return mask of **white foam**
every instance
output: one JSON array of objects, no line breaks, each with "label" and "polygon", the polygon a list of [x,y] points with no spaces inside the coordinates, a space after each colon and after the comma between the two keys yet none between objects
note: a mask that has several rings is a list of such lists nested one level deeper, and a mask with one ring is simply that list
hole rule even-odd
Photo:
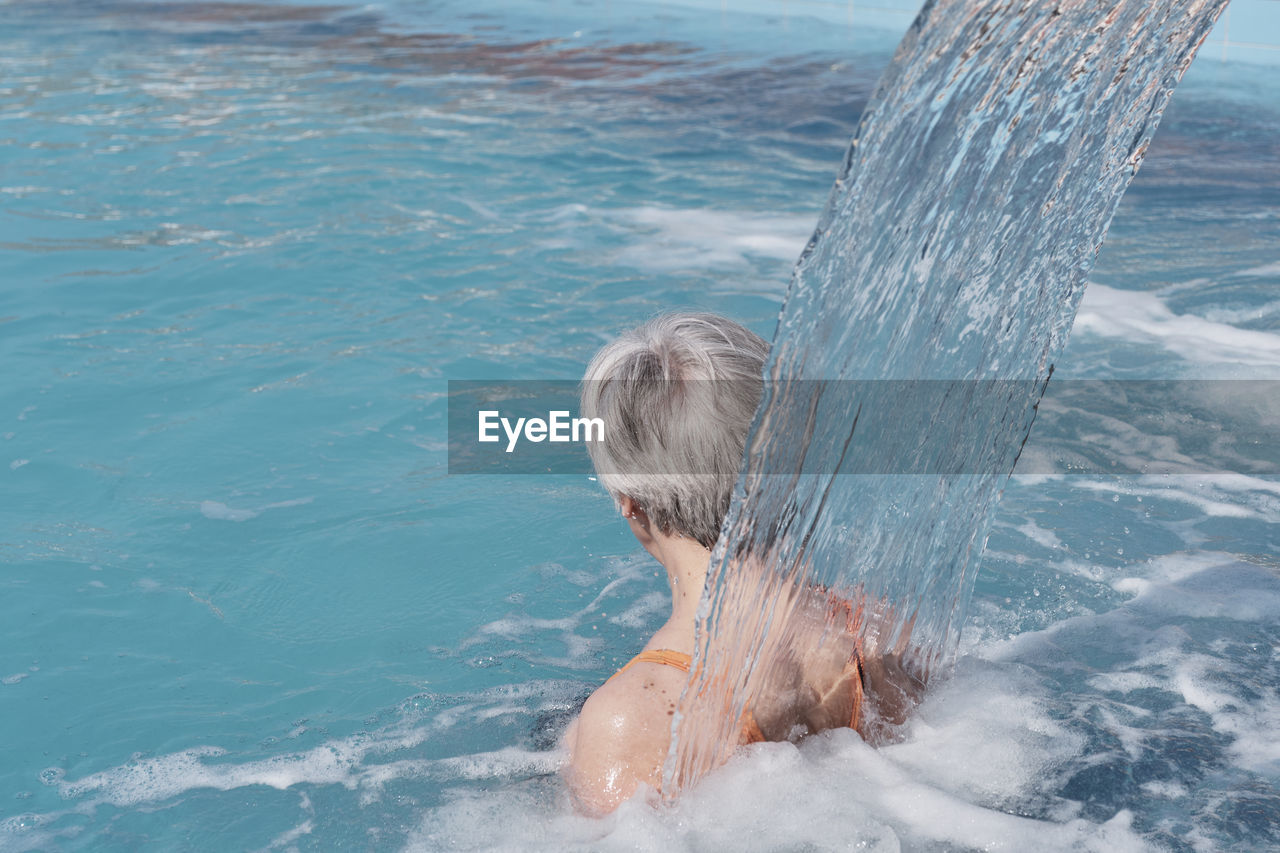
[{"label": "white foam", "polygon": [[1186,787],[1176,783],[1161,781],[1144,782],[1140,787],[1147,794],[1165,799],[1180,799],[1187,796],[1189,792]]},{"label": "white foam", "polygon": [[215,520],[221,520],[241,522],[257,517],[258,512],[247,509],[234,509],[223,503],[214,501],[203,501],[200,505],[200,512],[207,518]]},{"label": "white foam", "polygon": [[1207,517],[1260,519],[1280,523],[1280,482],[1247,475],[1222,473],[1197,475],[1146,475],[1130,478],[1115,478],[1093,479],[1078,477],[1072,479],[1073,487],[1088,490],[1141,498],[1145,497],[1180,502],[1194,507]]},{"label": "white foam", "polygon": [[261,849],[265,851],[283,849],[297,849],[295,842],[314,831],[314,823],[313,819],[308,819],[293,828],[282,833],[272,840],[267,846]]},{"label": "white foam", "polygon": [[1252,771],[1273,776],[1280,775],[1280,743],[1274,734],[1280,730],[1280,705],[1264,697],[1263,701],[1251,700],[1246,696],[1224,689],[1223,682],[1213,680],[1213,676],[1221,673],[1221,661],[1213,656],[1191,654],[1182,656],[1173,667],[1172,684],[1187,703],[1205,712],[1211,717],[1215,729],[1233,736],[1230,751],[1237,765]]},{"label": "white foam", "polygon": [[1027,520],[1016,528],[1018,532],[1037,544],[1049,549],[1059,549],[1062,545],[1060,538],[1052,531],[1040,526],[1033,521]]},{"label": "white foam", "polygon": [[610,622],[627,627],[639,629],[652,625],[656,617],[668,610],[671,606],[670,596],[659,592],[653,592],[640,597],[632,604],[626,607],[623,612],[609,617]]},{"label": "white foam", "polygon": [[[1042,692],[1026,674],[982,667],[970,660],[967,670],[943,684],[917,712],[906,741],[880,750],[902,770],[950,793],[993,806],[1029,795],[1047,767],[1078,752],[1083,741],[1045,713]],[[972,761],[979,744],[983,758],[981,762]]]},{"label": "white foam", "polygon": [[1238,271],[1233,275],[1241,277],[1259,277],[1280,276],[1280,260],[1274,263],[1266,264]]},{"label": "white foam", "polygon": [[385,728],[331,740],[313,748],[239,763],[227,760],[228,750],[215,746],[198,747],[154,757],[139,757],[125,764],[73,780],[64,779],[60,770],[50,770],[41,775],[67,799],[80,800],[82,809],[103,804],[125,807],[161,802],[197,789],[232,790],[258,785],[284,790],[300,784],[337,785],[360,793],[362,803],[376,800],[386,782],[403,778],[437,777],[446,780],[504,778],[556,772],[563,756],[508,746],[491,752],[436,759],[414,758],[378,762],[377,758],[417,747],[464,721],[476,721],[505,714],[527,714],[531,707],[560,707],[566,694],[577,688],[553,682],[532,682],[520,685],[481,691],[423,721],[407,718]]},{"label": "white foam", "polygon": [[[1172,616],[1184,617],[1229,619],[1241,622],[1266,622],[1280,617],[1280,589],[1254,583],[1241,584],[1235,581],[1259,571],[1244,568],[1226,555],[1180,555],[1165,556],[1156,561],[1148,577],[1122,579],[1114,584],[1119,590],[1134,593],[1135,598],[1130,604],[1158,614],[1166,621]],[[1196,557],[1203,559],[1217,557],[1211,562],[1200,562]]]},{"label": "white foam", "polygon": [[[1018,679],[980,700],[981,708],[966,707],[966,702],[1002,680],[988,673],[930,699],[933,720],[916,725],[911,743],[876,750],[846,729],[807,739],[799,747],[785,743],[757,744],[747,749],[668,808],[650,807],[651,792],[642,791],[611,815],[597,821],[572,814],[562,792],[522,789],[465,792],[428,813],[406,846],[407,850],[638,850],[642,851],[854,849],[890,852],[936,845],[947,849],[1144,850],[1148,847],[1128,828],[1129,815],[1123,812],[1104,825],[1073,818],[1069,805],[1056,820],[1031,819],[1000,810],[996,805],[1037,787],[1043,755],[1058,756],[1078,748],[1078,743],[1051,720]],[[977,776],[977,788],[965,783]]]},{"label": "white foam", "polygon": [[[1047,690],[1025,671],[970,661],[948,682],[929,695],[911,724],[906,741],[875,750],[849,730],[830,731],[799,744],[771,743],[750,746],[669,807],[651,807],[652,792],[642,791],[611,815],[595,821],[572,813],[563,790],[554,784],[459,792],[446,804],[428,812],[406,846],[410,850],[639,850],[644,851],[853,849],[883,851],[925,849],[1148,850],[1131,828],[1127,811],[1102,825],[1077,818],[1075,805],[1044,793],[1048,768],[1079,753],[1084,742],[1050,715]],[[1012,813],[1029,798],[1052,801],[1049,818],[1035,819]]]},{"label": "white foam", "polygon": [[274,509],[285,508],[309,504],[313,501],[314,497],[306,497],[267,504],[255,510],[246,508],[233,508],[224,503],[207,500],[201,502],[200,507],[201,514],[210,519],[243,522],[257,517],[263,512]]},{"label": "white foam", "polygon": [[1090,677],[1088,682],[1091,687],[1103,691],[1126,693],[1141,689],[1157,688],[1163,686],[1162,680],[1148,673],[1132,672],[1107,672],[1096,674]]},{"label": "white foam", "polygon": [[[574,815],[556,783],[485,786],[486,790],[453,788],[447,803],[428,812],[406,846],[411,850],[694,850],[858,849],[892,851],[925,849],[1146,850],[1152,847],[1133,829],[1131,812],[1123,810],[1101,825],[1079,817],[1080,805],[1058,797],[1062,767],[1087,767],[1091,759],[1078,717],[1061,713],[1086,702],[1093,726],[1106,732],[1130,760],[1139,760],[1165,736],[1152,711],[1123,699],[1133,691],[1164,690],[1211,717],[1213,729],[1232,738],[1226,754],[1236,769],[1275,774],[1280,756],[1270,734],[1280,729],[1280,703],[1252,695],[1223,674],[1224,659],[1189,648],[1188,623],[1208,618],[1272,624],[1280,617],[1280,586],[1267,571],[1222,553],[1182,552],[1122,567],[1129,575],[1111,581],[1134,597],[1103,613],[1086,612],[1039,631],[968,646],[980,659],[969,657],[951,679],[936,686],[918,710],[903,742],[873,750],[849,731],[830,732],[800,744],[760,744],[747,749],[672,806],[654,809],[644,791],[606,819],[594,820]],[[1084,677],[1097,694],[1064,698],[1023,663],[1076,673],[1096,648],[1107,657],[1107,669]],[[1214,485],[1220,493],[1273,496],[1280,483],[1233,475]],[[1203,793],[1175,779],[1148,783],[1142,796],[1174,801]],[[1210,826],[1191,831],[1203,849],[1214,849]],[[483,781],[488,770],[480,762],[466,777]],[[1039,819],[1026,818],[1025,804],[1034,802]],[[1052,543],[1032,529],[1025,534]]]},{"label": "white foam", "polygon": [[1280,376],[1280,334],[1246,329],[1188,314],[1174,314],[1156,294],[1143,291],[1122,290],[1090,282],[1084,295],[1072,329],[1101,336],[1154,344],[1194,365],[1239,368],[1227,371],[1231,375]]},{"label": "white foam", "polygon": [[307,505],[314,501],[314,497],[309,496],[300,498],[276,502],[264,505],[260,510],[261,511]]},{"label": "white foam", "polygon": [[815,228],[816,215],[785,215],[703,209],[678,209],[642,206],[608,211],[593,211],[615,227],[632,235],[632,244],[614,255],[613,262],[656,271],[695,269],[715,270],[749,265],[754,257],[793,263],[799,256]]},{"label": "white foam", "polygon": [[1204,318],[1211,321],[1234,325],[1250,323],[1274,323],[1275,319],[1280,318],[1280,300],[1272,300],[1247,307],[1212,306],[1203,306],[1200,310]]},{"label": "white foam", "polygon": [[[1061,658],[1062,649],[1102,646],[1113,660],[1107,672],[1089,676],[1090,687],[1115,694],[1154,688],[1170,693],[1209,716],[1215,731],[1231,736],[1228,753],[1237,768],[1272,776],[1280,775],[1280,746],[1273,734],[1280,729],[1280,702],[1273,686],[1263,687],[1253,664],[1231,659],[1194,642],[1184,625],[1205,620],[1226,620],[1245,625],[1273,625],[1280,621],[1280,584],[1273,571],[1240,561],[1229,554],[1205,552],[1167,554],[1136,567],[1142,574],[1117,580],[1113,586],[1134,596],[1121,608],[1099,614],[1086,614],[1064,620],[1043,631],[1031,632],[991,645],[983,651],[992,659],[1043,664]],[[1137,741],[1160,733],[1127,728],[1123,721],[1110,717],[1105,728],[1133,750]],[[1268,663],[1273,666],[1277,650],[1272,648]],[[1216,644],[1225,648],[1229,641],[1224,638]]]},{"label": "white foam", "polygon": [[[598,634],[601,624],[607,623],[630,628],[656,628],[661,622],[660,615],[669,604],[669,597],[648,592],[629,602],[626,597],[639,584],[650,585],[653,580],[653,561],[647,554],[607,559],[606,573],[614,576],[578,611],[550,618],[532,615],[527,606],[520,611],[486,623],[460,644],[464,650],[482,646],[496,638],[503,638],[506,650],[517,649],[523,658],[536,665],[583,670],[599,667],[601,652],[605,644]],[[590,587],[600,580],[599,574],[570,571],[558,565],[547,565],[544,570],[579,586]],[[557,642],[563,645],[566,654],[557,657],[547,652]]]},{"label": "white foam", "polygon": [[59,833],[43,830],[48,820],[45,816],[28,813],[0,819],[0,848],[8,853],[26,853],[26,851],[41,851],[61,849],[64,839],[59,837]]}]

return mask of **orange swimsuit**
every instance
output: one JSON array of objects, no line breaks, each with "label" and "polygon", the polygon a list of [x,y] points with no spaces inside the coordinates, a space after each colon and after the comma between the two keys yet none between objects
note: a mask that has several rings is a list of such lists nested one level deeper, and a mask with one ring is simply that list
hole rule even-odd
[{"label": "orange swimsuit", "polygon": [[[666,649],[643,650],[616,672],[615,677],[637,663],[651,663],[675,667],[686,673],[691,669],[691,656],[682,652]],[[862,664],[860,655],[855,655],[850,665],[855,669],[854,677],[849,679],[850,688],[853,694],[851,719],[848,726],[859,731],[862,700]],[[744,744],[763,742],[767,739],[761,730],[751,710],[744,710],[739,743]]]},{"label": "orange swimsuit", "polygon": [[675,667],[687,673],[691,670],[691,655],[668,649],[654,649],[643,651],[634,657],[614,674],[615,677],[637,663],[653,663]]}]

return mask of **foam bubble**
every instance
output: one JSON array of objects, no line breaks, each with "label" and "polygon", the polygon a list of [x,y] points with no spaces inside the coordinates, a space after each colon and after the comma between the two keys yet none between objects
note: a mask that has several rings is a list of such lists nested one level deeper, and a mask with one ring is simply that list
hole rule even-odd
[{"label": "foam bubble", "polygon": [[[1043,690],[1025,673],[1001,669],[972,659],[963,662],[957,676],[944,683],[919,710],[911,724],[907,741],[881,749],[899,767],[943,790],[994,806],[1033,795],[1045,769],[1079,752],[1083,740],[1046,714]],[[982,762],[975,762],[972,757],[980,746]]]},{"label": "foam bubble", "polygon": [[42,851],[52,849],[59,849],[59,838],[57,833],[50,832],[45,829],[47,819],[41,815],[25,813],[0,820],[0,848],[11,853],[23,853],[27,851]]},{"label": "foam bubble", "polygon": [[[243,763],[214,763],[207,760],[227,755],[226,750],[218,747],[200,747],[151,758],[138,758],[124,765],[71,781],[61,779],[57,784],[62,796],[70,799],[87,798],[94,804],[106,803],[117,806],[130,806],[167,800],[194,789],[232,790],[258,784],[283,790],[301,783],[336,784],[355,789],[362,781],[361,760],[383,744],[362,743],[363,738],[351,738],[344,741],[332,742],[308,751]],[[401,745],[412,745],[407,739]]]},{"label": "foam bubble", "polygon": [[1060,538],[1052,531],[1040,526],[1033,521],[1027,520],[1016,529],[1030,540],[1043,547],[1050,549],[1059,549],[1062,545]]},{"label": "foam bubble", "polygon": [[210,519],[243,522],[257,517],[263,512],[275,509],[293,507],[309,504],[315,499],[312,497],[305,497],[262,505],[259,509],[233,508],[224,503],[207,500],[201,502],[200,507],[201,514]]},{"label": "foam bubble", "polygon": [[615,262],[649,270],[666,271],[685,269],[703,269],[714,270],[750,264],[753,257],[794,263],[812,233],[816,220],[815,215],[777,215],[703,209],[674,209],[642,206],[607,212],[606,216],[613,224],[634,234],[634,244],[620,251],[614,258]]},{"label": "foam bubble", "polygon": [[1193,506],[1206,516],[1225,518],[1246,518],[1273,521],[1280,520],[1280,482],[1239,474],[1216,473],[1191,475],[1148,475],[1123,479],[1114,478],[1092,479],[1077,477],[1072,479],[1072,487],[1135,497],[1152,497],[1184,503]]},{"label": "foam bubble", "polygon": [[1253,375],[1274,376],[1280,371],[1280,334],[1246,329],[1188,314],[1174,314],[1157,295],[1147,292],[1122,290],[1091,282],[1085,292],[1072,329],[1107,337],[1154,344],[1190,363],[1223,367],[1250,368]]},{"label": "foam bubble", "polygon": [[1237,271],[1234,275],[1238,277],[1259,277],[1280,276],[1280,261],[1274,263],[1266,264]]},{"label": "foam bubble", "polygon": [[314,497],[309,496],[300,498],[271,503],[263,506],[260,511],[264,511],[273,509],[284,508],[307,505],[314,501]]},{"label": "foam bubble", "polygon": [[623,612],[610,617],[610,621],[616,624],[632,628],[644,628],[653,623],[655,617],[667,611],[670,607],[670,596],[656,591],[643,596],[627,607]]},{"label": "foam bubble", "polygon": [[223,503],[205,500],[200,505],[201,514],[210,519],[242,522],[257,517],[258,512],[246,509],[234,509]]},{"label": "foam bubble", "polygon": [[296,844],[303,837],[311,834],[314,830],[314,820],[308,819],[293,828],[282,833],[272,840],[263,850],[297,849]]},{"label": "foam bubble", "polygon": [[[613,576],[584,606],[566,615],[559,601],[554,602],[559,615],[544,617],[536,615],[544,607],[538,602],[521,599],[521,608],[483,625],[461,643],[462,650],[479,651],[492,650],[488,657],[517,656],[535,665],[584,670],[600,668],[603,650],[610,646],[600,632],[611,627],[637,633],[656,629],[669,602],[669,596],[648,591],[636,593],[642,588],[647,590],[655,584],[652,559],[645,554],[607,559],[606,573]],[[542,573],[586,587],[599,582],[600,574],[572,572],[557,565],[547,565]],[[549,649],[564,648],[564,655],[553,654]]]}]

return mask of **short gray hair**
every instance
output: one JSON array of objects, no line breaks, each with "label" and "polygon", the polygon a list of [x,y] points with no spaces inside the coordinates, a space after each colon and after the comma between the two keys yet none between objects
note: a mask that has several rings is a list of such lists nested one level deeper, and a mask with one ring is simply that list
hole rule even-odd
[{"label": "short gray hair", "polygon": [[718,537],[743,460],[747,434],[763,390],[762,374],[769,347],[764,339],[727,318],[708,313],[670,313],[655,318],[602,348],[589,363],[581,389],[582,416],[601,418],[605,423],[604,440],[587,443],[599,479],[616,501],[624,494],[637,503],[661,532],[686,536],[711,549]]}]

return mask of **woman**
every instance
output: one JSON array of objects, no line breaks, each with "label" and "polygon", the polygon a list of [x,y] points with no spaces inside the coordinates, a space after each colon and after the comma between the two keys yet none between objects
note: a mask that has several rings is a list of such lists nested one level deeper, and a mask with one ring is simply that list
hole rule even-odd
[{"label": "woman", "polygon": [[[768,343],[736,322],[711,314],[678,313],[661,316],[625,334],[599,352],[588,366],[582,388],[582,416],[603,419],[605,441],[588,444],[598,475],[641,545],[666,569],[672,596],[671,614],[638,655],[590,696],[563,738],[570,755],[565,777],[578,809],[591,814],[608,813],[644,785],[656,792],[670,744],[672,718],[686,683],[695,641],[696,614],[710,559],[741,466],[747,433],[760,399]],[[742,743],[791,739],[828,728],[851,726],[865,736],[872,704],[876,721],[899,722],[918,693],[918,685],[896,666],[897,655],[866,655],[859,645],[861,608],[815,587],[800,591],[790,648],[740,722]]]}]

